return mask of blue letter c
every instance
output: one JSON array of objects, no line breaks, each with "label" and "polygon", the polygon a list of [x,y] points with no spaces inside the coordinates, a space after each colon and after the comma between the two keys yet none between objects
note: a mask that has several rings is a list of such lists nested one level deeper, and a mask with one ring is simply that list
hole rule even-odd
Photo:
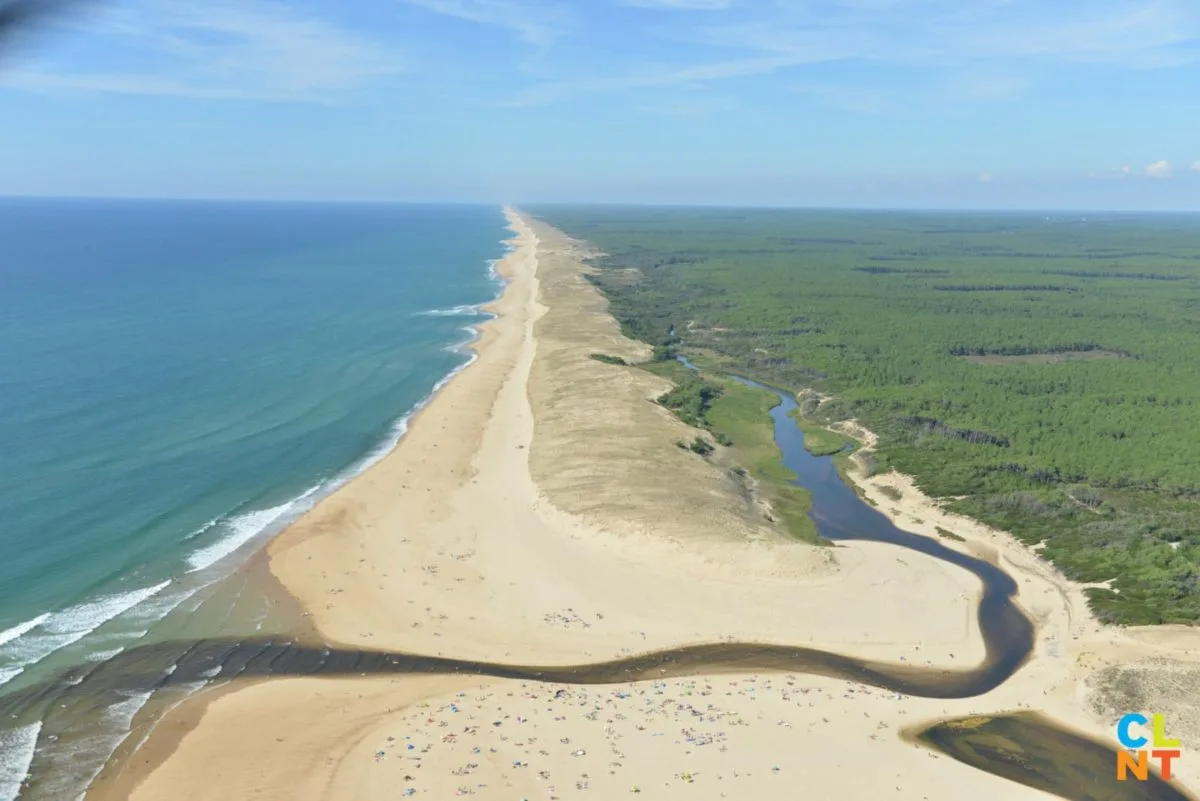
[{"label": "blue letter c", "polygon": [[1125,748],[1132,749],[1139,749],[1145,746],[1148,741],[1146,737],[1142,736],[1134,738],[1130,736],[1129,729],[1132,724],[1146,725],[1148,721],[1144,715],[1137,713],[1128,713],[1121,718],[1117,725],[1117,735],[1120,742]]}]

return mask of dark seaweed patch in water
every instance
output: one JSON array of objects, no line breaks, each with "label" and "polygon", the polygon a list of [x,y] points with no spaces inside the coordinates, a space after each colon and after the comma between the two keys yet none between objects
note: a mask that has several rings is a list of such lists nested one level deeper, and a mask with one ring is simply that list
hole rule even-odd
[{"label": "dark seaweed patch in water", "polygon": [[1005,715],[962,718],[942,722],[908,735],[925,745],[973,767],[1072,801],[1191,801],[1191,796],[1166,782],[1152,771],[1147,781],[1116,781],[1116,753],[1112,748],[1058,726],[1039,714],[1023,712]]}]

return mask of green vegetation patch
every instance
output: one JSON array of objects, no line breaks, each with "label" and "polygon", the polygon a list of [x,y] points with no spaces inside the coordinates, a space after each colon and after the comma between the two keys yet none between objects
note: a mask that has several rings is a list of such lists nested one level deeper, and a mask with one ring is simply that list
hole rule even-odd
[{"label": "green vegetation patch", "polygon": [[714,401],[722,395],[724,388],[716,383],[689,376],[658,398],[658,403],[673,411],[680,419],[692,426],[706,428],[710,425],[707,416]]},{"label": "green vegetation patch", "polygon": [[[792,536],[807,542],[825,544],[809,515],[812,498],[805,488],[792,484],[796,476],[782,464],[782,454],[774,440],[774,424],[769,412],[779,401],[773,393],[748,387],[728,379],[718,379],[689,369],[673,359],[666,361],[654,361],[638,366],[674,382],[676,387],[659,397],[658,402],[689,424],[707,430],[718,443],[731,448],[733,457],[738,463],[730,471],[739,483],[749,477],[755,481],[757,493],[768,502],[778,520]],[[714,449],[708,441],[698,435],[691,443],[682,440],[675,442],[678,447],[708,456]],[[704,442],[698,451],[696,442]]]},{"label": "green vegetation patch", "polygon": [[940,526],[935,526],[935,530],[939,537],[952,541],[965,542],[965,538],[951,531]]},{"label": "green vegetation patch", "polygon": [[701,436],[696,436],[690,443],[680,440],[676,442],[677,447],[685,450],[689,450],[701,456],[706,457],[710,455],[714,452],[715,448],[708,440]]},{"label": "green vegetation patch", "polygon": [[707,430],[719,444],[727,446],[734,444],[731,436],[710,421],[709,412],[713,404],[726,390],[726,385],[707,379],[672,359],[664,361],[653,361],[639,366],[648,371],[673,381],[675,385],[672,389],[657,398],[657,402],[671,411],[684,422],[691,426]]},{"label": "green vegetation patch", "polygon": [[590,354],[590,358],[603,363],[621,366],[627,365],[626,360],[621,357],[612,355],[597,353]]},{"label": "green vegetation patch", "polygon": [[[1074,580],[1112,584],[1090,592],[1093,607],[1104,619],[1128,624],[1200,621],[1200,217],[1072,215],[563,207],[543,211],[547,221],[603,250],[591,279],[606,295],[626,334],[650,344],[661,359],[680,353],[704,353],[720,368],[794,391],[808,386],[836,399],[806,418],[817,424],[855,416],[880,436],[875,463],[913,476],[922,490],[934,496],[959,497],[955,509],[1005,529],[1030,545],[1045,540],[1043,554]],[[728,388],[703,412],[710,425],[739,440],[715,412],[733,396]]]},{"label": "green vegetation patch", "polygon": [[792,484],[796,476],[782,464],[782,454],[774,440],[774,425],[769,412],[779,401],[772,392],[748,387],[733,381],[720,381],[723,391],[708,410],[708,418],[714,427],[728,434],[732,441],[734,457],[756,481],[759,494],[767,500],[780,521],[793,536],[808,542],[826,542],[818,534],[809,514],[812,505],[810,494],[803,488]]},{"label": "green vegetation patch", "polygon": [[804,435],[804,448],[814,456],[828,456],[840,453],[855,444],[851,438],[814,423],[805,418],[798,407],[790,415]]},{"label": "green vegetation patch", "polygon": [[902,497],[902,493],[899,489],[889,486],[879,486],[878,488],[881,494],[894,501],[899,501]]}]

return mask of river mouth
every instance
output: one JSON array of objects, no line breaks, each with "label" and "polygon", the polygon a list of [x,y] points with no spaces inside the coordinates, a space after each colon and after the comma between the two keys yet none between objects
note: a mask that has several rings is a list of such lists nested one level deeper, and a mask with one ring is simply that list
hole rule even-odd
[{"label": "river mouth", "polygon": [[1019,712],[993,716],[978,716],[946,720],[931,726],[903,732],[905,738],[943,753],[970,766],[1072,801],[1174,801],[1190,797],[1151,771],[1145,781],[1115,779],[1115,755],[1111,748],[1084,735],[1073,732],[1037,713]]},{"label": "river mouth", "polygon": [[[290,676],[458,675],[566,684],[612,684],[703,675],[781,673],[818,675],[871,685],[909,695],[947,699],[972,697],[1001,684],[1013,672],[1004,659],[963,671],[940,670],[861,660],[815,649],[745,643],[706,644],[665,650],[611,661],[582,664],[537,666],[452,659],[400,652],[346,649],[279,638],[156,644],[128,651],[101,665],[66,672],[55,681],[0,697],[0,720],[17,727],[40,722],[40,740],[56,745],[34,763],[21,798],[61,798],[57,791],[64,783],[62,751],[83,739],[106,711],[147,692],[164,693],[241,679]],[[1036,715],[1022,713],[945,721],[909,732],[907,737],[978,769],[1075,801],[1190,801],[1190,795],[1152,775],[1148,782],[1116,782],[1114,750]]]},{"label": "river mouth", "polygon": [[[747,385],[773,392],[781,401],[771,412],[784,462],[813,497],[813,517],[821,534],[831,540],[872,540],[914,550],[972,572],[983,584],[976,617],[985,645],[985,659],[976,667],[952,670],[864,660],[811,648],[749,643],[711,643],[669,649],[616,660],[570,665],[527,665],[446,658],[410,653],[352,649],[287,635],[155,643],[124,652],[105,662],[73,668],[40,684],[0,696],[0,731],[34,731],[36,746],[20,799],[58,799],[71,778],[70,748],[85,741],[110,711],[147,694],[171,694],[248,678],[285,676],[418,675],[459,675],[569,684],[611,684],[713,674],[752,673],[810,674],[857,682],[912,696],[957,699],[979,696],[1001,685],[1022,667],[1033,651],[1034,625],[1015,603],[1017,582],[994,564],[951,549],[932,539],[903,531],[866,503],[842,480],[829,457],[814,457],[804,449],[803,434],[788,415],[796,405],[790,394],[739,378]],[[974,767],[1073,801],[1190,801],[1190,795],[1158,778],[1145,782],[1116,782],[1114,750],[1038,716],[1023,713],[938,722],[909,733],[908,737]]]}]

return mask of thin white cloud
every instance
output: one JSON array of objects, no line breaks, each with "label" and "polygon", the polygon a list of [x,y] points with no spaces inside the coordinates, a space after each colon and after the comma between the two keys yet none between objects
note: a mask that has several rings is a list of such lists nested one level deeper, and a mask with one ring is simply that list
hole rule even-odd
[{"label": "thin white cloud", "polygon": [[981,183],[991,183],[994,179],[994,175],[988,172],[982,172],[978,177],[978,181]]},{"label": "thin white cloud", "polygon": [[1169,178],[1172,174],[1172,165],[1166,160],[1159,160],[1148,165],[1144,168],[1144,172],[1147,177],[1154,179],[1164,179]]},{"label": "thin white cloud", "polygon": [[1191,171],[1200,173],[1200,159],[1191,165]]},{"label": "thin white cloud", "polygon": [[569,81],[543,83],[521,91],[501,105],[519,107],[548,105],[581,95],[617,93],[632,90],[692,86],[699,86],[709,82],[770,73],[790,63],[789,59],[773,58],[752,58],[696,65],[674,66],[653,65],[640,67],[621,75]]},{"label": "thin white cloud", "polygon": [[[162,0],[131,9],[120,9],[99,19],[91,34],[104,52],[106,70],[88,71],[77,65],[70,70],[55,69],[52,65],[0,75],[0,84],[35,91],[69,90],[138,95],[295,102],[336,103],[346,93],[374,78],[401,71],[393,51],[366,37],[316,18],[304,16],[281,4],[256,0],[198,5],[171,0]],[[110,65],[129,62],[131,53],[142,68],[123,71]]]},{"label": "thin white cloud", "polygon": [[978,0],[968,3],[957,0],[829,0],[818,7],[810,4],[778,4],[775,12],[745,15],[742,20],[680,34],[706,44],[776,53],[803,53],[820,44],[846,58],[859,58],[891,64],[947,66],[998,59],[1023,59],[1053,63],[1102,63],[1130,67],[1153,67],[1200,62],[1200,52],[1193,44],[1200,35],[1200,8],[1188,0],[1103,0],[1083,5],[1027,0]]},{"label": "thin white cloud", "polygon": [[570,16],[564,6],[536,4],[514,0],[399,0],[403,3],[438,14],[462,20],[506,29],[530,44],[545,46],[552,44],[570,29]]},{"label": "thin white cloud", "polygon": [[70,91],[165,97],[176,97],[215,100],[239,100],[282,103],[303,102],[334,105],[335,99],[308,94],[298,95],[293,92],[275,92],[259,87],[239,89],[235,86],[205,85],[149,75],[123,74],[58,74],[33,70],[19,70],[0,77],[0,85],[36,92]]},{"label": "thin white cloud", "polygon": [[[994,102],[1019,99],[1031,86],[1031,79],[1061,64],[1100,64],[1131,69],[1200,63],[1200,5],[1190,0],[1099,0],[1085,5],[1037,0],[826,0],[819,2],[726,2],[722,0],[614,0],[623,4],[659,8],[723,10],[718,22],[710,15],[680,15],[668,26],[630,31],[631,36],[659,37],[671,42],[664,50],[692,64],[635,65],[614,57],[611,73],[547,82],[524,89],[511,99],[511,105],[535,105],[558,102],[577,95],[607,93],[766,74],[821,63],[855,60],[891,66],[930,68],[943,71],[944,78],[935,77],[925,94]],[[516,0],[402,0],[423,6],[457,10],[464,17],[499,7],[524,9],[519,19],[528,19],[529,7],[515,5]]]},{"label": "thin white cloud", "polygon": [[[1200,55],[1192,45],[1200,29],[1200,14],[1188,0],[1107,0],[1081,6],[1044,4],[1045,9],[1057,11],[1057,16],[1042,11],[1043,23],[1027,27],[1011,24],[1018,21],[1007,15],[996,15],[997,26],[973,37],[966,44],[996,56],[1036,58],[1053,62],[1100,63],[1137,68],[1149,68],[1182,65],[1200,60]],[[1014,8],[1024,3],[1013,2]]]}]

